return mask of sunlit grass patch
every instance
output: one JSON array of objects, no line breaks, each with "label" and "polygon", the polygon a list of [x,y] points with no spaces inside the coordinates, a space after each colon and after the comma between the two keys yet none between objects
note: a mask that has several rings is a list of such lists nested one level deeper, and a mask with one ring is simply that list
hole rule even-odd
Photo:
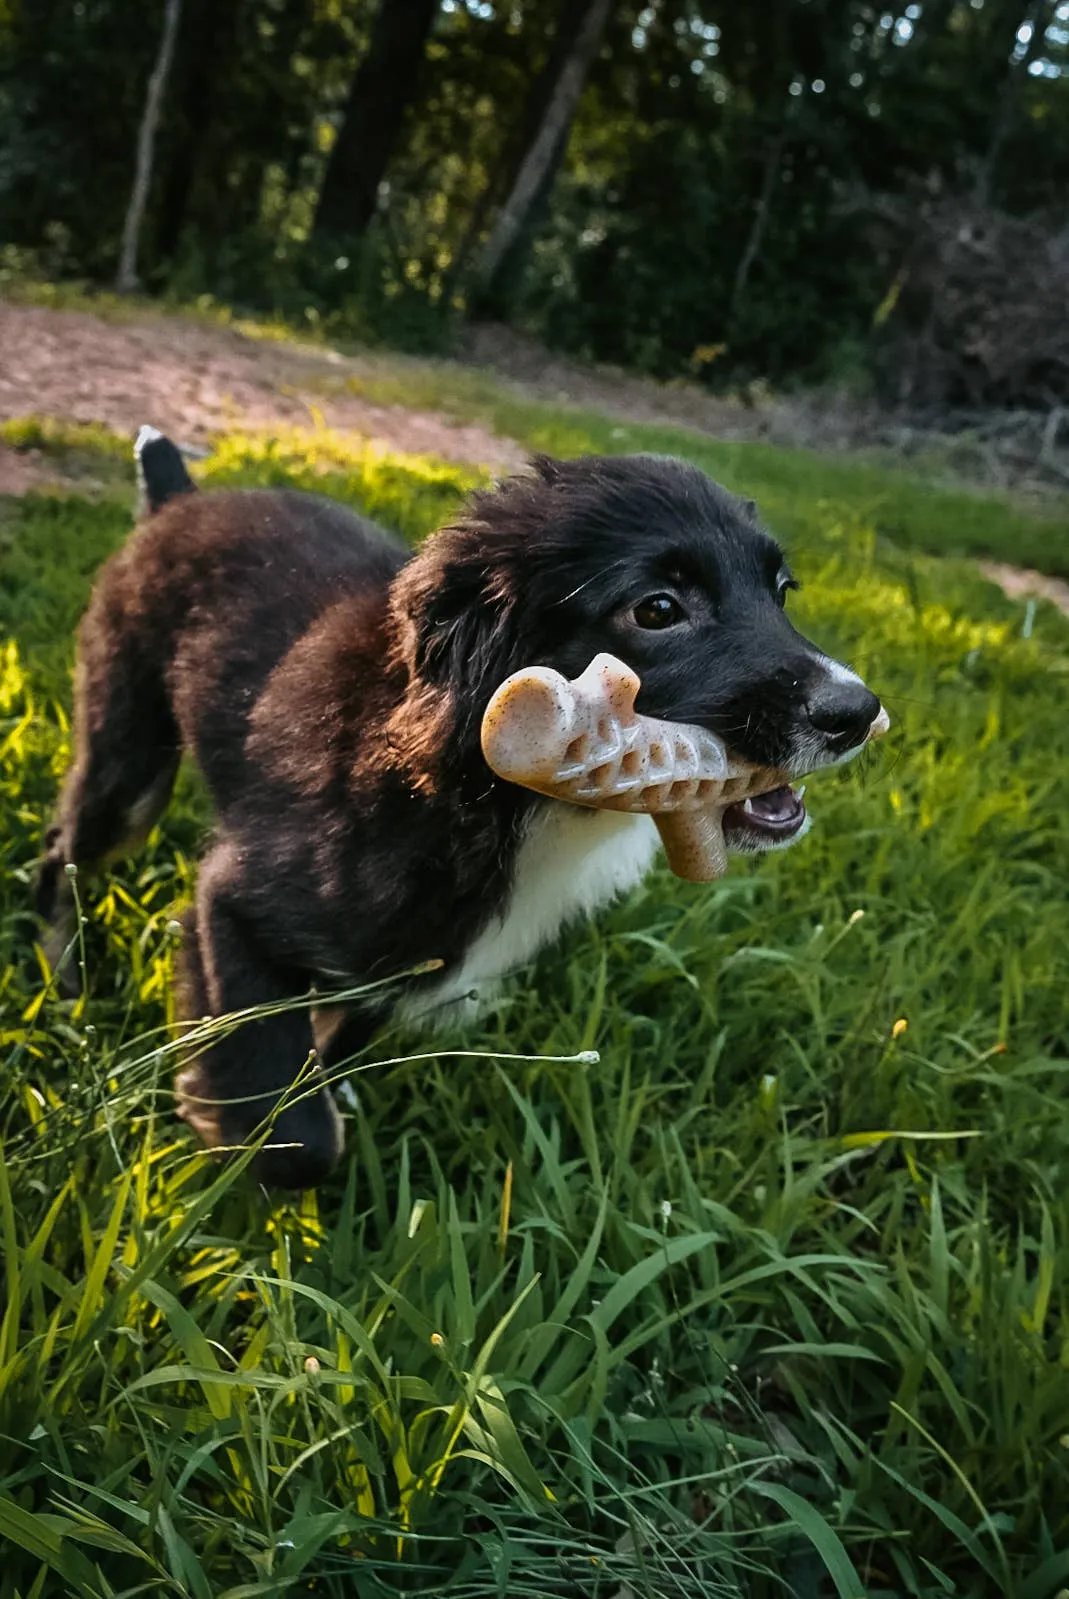
[{"label": "sunlit grass patch", "polygon": [[[859,511],[800,500],[799,622],[866,672],[893,712],[893,734],[867,763],[812,783],[813,832],[799,847],[701,890],[658,873],[628,901],[539,962],[478,1029],[440,1045],[391,1030],[354,1067],[347,1107],[350,1159],[335,1185],[295,1203],[275,1201],[197,1152],[173,1115],[168,974],[175,910],[188,895],[206,808],[191,779],[143,853],[85,892],[87,1001],[61,1000],[33,958],[27,909],[31,866],[66,753],[70,637],[96,565],[127,533],[125,507],[37,496],[6,512],[0,579],[0,889],[0,1223],[6,1291],[0,1326],[0,1596],[247,1593],[531,1595],[1005,1595],[1051,1599],[1069,1579],[1069,1165],[1065,790],[1069,628],[1047,609],[1024,638],[1023,612],[960,566],[889,547]],[[229,439],[197,471],[206,486],[271,481],[328,490],[415,538],[452,513],[476,475],[318,432]]]},{"label": "sunlit grass patch", "polygon": [[0,442],[18,450],[34,449],[47,454],[64,455],[77,452],[121,461],[129,477],[129,442],[113,430],[99,423],[78,423],[61,421],[47,416],[30,415],[0,422]]},{"label": "sunlit grass patch", "polygon": [[235,433],[220,437],[211,456],[194,473],[205,487],[293,487],[334,495],[410,539],[422,537],[456,513],[466,495],[489,480],[489,473],[435,459],[392,452],[374,441],[322,427],[310,429],[278,428],[258,433]]}]

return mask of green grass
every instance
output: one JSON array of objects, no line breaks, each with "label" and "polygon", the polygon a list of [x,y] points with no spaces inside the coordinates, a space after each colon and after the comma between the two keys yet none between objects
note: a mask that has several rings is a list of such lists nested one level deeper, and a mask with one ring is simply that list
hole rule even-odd
[{"label": "green grass", "polygon": [[1053,507],[1031,505],[1016,496],[972,493],[849,454],[832,455],[753,442],[723,442],[688,428],[615,419],[596,411],[533,399],[489,373],[441,362],[392,360],[380,363],[368,357],[365,374],[350,381],[349,388],[379,402],[440,411],[460,421],[476,421],[535,450],[562,455],[646,451],[687,456],[729,486],[756,499],[767,523],[796,543],[818,539],[829,524],[860,522],[894,543],[932,553],[994,558],[1069,577],[1069,496],[1054,497]]},{"label": "green grass", "polygon": [[99,470],[106,462],[117,469],[121,464],[123,480],[128,487],[130,483],[130,442],[101,424],[61,422],[46,416],[26,416],[0,422],[0,443],[16,450],[36,450],[64,461],[74,458],[79,465],[91,466]]},{"label": "green grass", "polygon": [[[0,518],[0,804],[0,1226],[7,1291],[0,1338],[0,1599],[77,1594],[583,1596],[991,1596],[1052,1599],[1069,1583],[1069,1163],[1065,802],[1069,628],[1053,610],[1012,605],[959,561],[930,559],[877,538],[871,507],[830,510],[815,484],[782,491],[800,530],[798,618],[830,649],[843,651],[884,694],[896,726],[871,762],[812,784],[816,828],[800,847],[699,889],[659,873],[625,903],[545,957],[475,1032],[436,1044],[403,1032],[383,1036],[354,1071],[347,1165],[320,1195],[284,1203],[207,1164],[172,1117],[169,969],[174,909],[188,896],[205,806],[192,779],[145,850],[86,894],[87,1002],[61,1001],[27,955],[29,876],[66,753],[70,637],[98,560],[126,535],[128,511],[114,499],[29,497]],[[273,444],[233,437],[202,470],[208,482],[290,481],[329,489],[415,537],[450,513],[472,474],[290,434]]]}]

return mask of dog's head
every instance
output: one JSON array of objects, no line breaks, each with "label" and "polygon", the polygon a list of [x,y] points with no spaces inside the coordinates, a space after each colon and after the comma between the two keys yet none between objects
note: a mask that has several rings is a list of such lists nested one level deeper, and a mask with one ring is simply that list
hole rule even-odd
[{"label": "dog's head", "polygon": [[[754,505],[730,494],[693,466],[667,457],[633,456],[560,461],[538,458],[531,471],[474,497],[467,518],[432,537],[394,583],[393,606],[401,654],[423,706],[449,707],[439,736],[476,751],[481,714],[500,681],[520,667],[546,665],[574,678],[602,651],[626,661],[642,681],[637,710],[660,718],[703,725],[745,760],[799,775],[849,759],[865,744],[881,712],[879,701],[855,673],[796,632],[784,609],[789,591],[797,586],[780,547],[760,525]],[[781,789],[727,818],[728,844],[735,850],[760,849],[791,841],[803,831],[805,808],[791,789]]]}]

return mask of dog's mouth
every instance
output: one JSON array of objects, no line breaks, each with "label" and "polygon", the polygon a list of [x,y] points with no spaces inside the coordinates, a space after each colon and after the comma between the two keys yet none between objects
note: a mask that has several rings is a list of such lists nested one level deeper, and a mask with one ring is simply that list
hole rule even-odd
[{"label": "dog's mouth", "polygon": [[807,815],[802,793],[787,784],[731,805],[723,813],[723,825],[725,841],[729,849],[738,852],[748,852],[790,842],[798,836],[805,824]]}]

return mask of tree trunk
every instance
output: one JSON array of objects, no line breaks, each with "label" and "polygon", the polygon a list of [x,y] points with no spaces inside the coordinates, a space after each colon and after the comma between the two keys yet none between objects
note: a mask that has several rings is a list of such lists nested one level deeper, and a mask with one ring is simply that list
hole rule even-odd
[{"label": "tree trunk", "polygon": [[485,294],[505,259],[519,237],[545,183],[563,153],[588,73],[602,40],[612,7],[612,0],[589,0],[573,47],[565,59],[534,138],[522,162],[513,185],[478,261],[475,278],[477,292]]},{"label": "tree trunk", "polygon": [[750,271],[758,258],[770,215],[773,193],[779,175],[788,128],[789,109],[784,114],[778,131],[770,142],[765,162],[762,184],[746,243],[736,270],[730,302],[730,310],[733,314],[740,305],[744,296]]},{"label": "tree trunk", "polygon": [[973,190],[973,199],[977,206],[986,206],[990,201],[992,187],[1004,146],[1015,122],[1021,93],[1031,64],[1040,54],[1043,48],[1046,29],[1053,17],[1052,0],[1030,0],[1027,11],[1015,30],[1015,41],[1019,27],[1025,23],[1031,24],[1032,32],[1022,57],[1016,61],[1010,59],[999,97],[988,148],[978,170]]},{"label": "tree trunk", "polygon": [[382,0],[373,28],[368,50],[353,78],[338,134],[330,153],[315,215],[312,237],[350,241],[364,233],[376,210],[379,188],[397,144],[414,91],[427,40],[439,7],[439,0]]},{"label": "tree trunk", "polygon": [[521,112],[504,145],[488,181],[475,202],[448,274],[447,295],[459,281],[470,283],[469,308],[474,315],[505,315],[510,284],[520,277],[526,251],[556,177],[567,140],[558,139],[550,163],[520,234],[502,259],[489,282],[478,285],[471,261],[489,220],[514,188],[521,165],[546,115],[563,68],[575,48],[585,17],[574,0],[560,0],[546,59],[530,81]]},{"label": "tree trunk", "polygon": [[124,225],[116,288],[121,293],[131,293],[138,287],[137,266],[138,245],[152,177],[154,142],[160,118],[164,93],[172,62],[182,0],[165,0],[164,21],[157,58],[149,81],[138,139],[134,182]]}]

